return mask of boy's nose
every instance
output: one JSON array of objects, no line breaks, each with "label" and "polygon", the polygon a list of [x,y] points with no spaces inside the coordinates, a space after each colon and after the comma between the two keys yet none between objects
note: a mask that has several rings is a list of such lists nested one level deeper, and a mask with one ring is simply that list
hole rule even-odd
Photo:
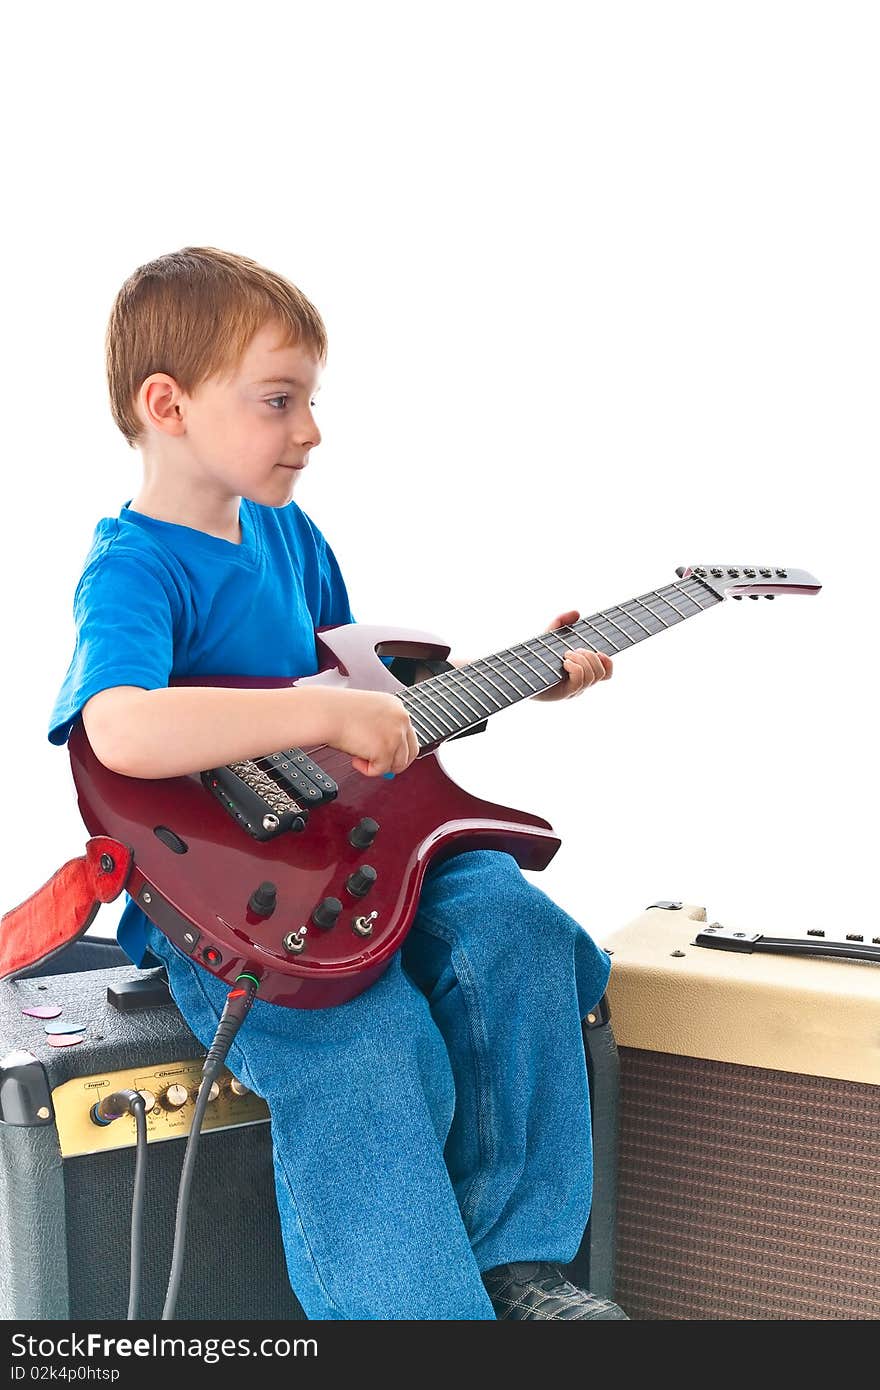
[{"label": "boy's nose", "polygon": [[315,448],[321,441],[321,433],[314,416],[308,411],[303,420],[297,422],[297,427],[295,433],[296,440],[299,445],[310,445]]}]

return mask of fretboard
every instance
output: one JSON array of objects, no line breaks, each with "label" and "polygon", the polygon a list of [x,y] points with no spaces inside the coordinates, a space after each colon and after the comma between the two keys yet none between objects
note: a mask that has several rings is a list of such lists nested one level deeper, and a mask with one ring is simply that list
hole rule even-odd
[{"label": "fretboard", "polygon": [[563,660],[568,651],[584,648],[613,655],[723,601],[698,578],[690,577],[652,591],[548,633],[543,634],[463,666],[421,681],[400,694],[409,714],[421,749],[433,746],[484,721],[489,716],[557,685],[565,673]]}]

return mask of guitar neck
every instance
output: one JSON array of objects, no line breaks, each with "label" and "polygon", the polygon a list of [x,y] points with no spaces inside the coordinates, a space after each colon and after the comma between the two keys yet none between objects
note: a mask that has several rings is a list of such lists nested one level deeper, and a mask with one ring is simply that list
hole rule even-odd
[{"label": "guitar neck", "polygon": [[690,576],[568,625],[420,682],[401,694],[422,749],[433,746],[484,721],[487,717],[551,688],[563,678],[565,653],[580,647],[613,655],[716,605],[724,600],[697,577]]}]

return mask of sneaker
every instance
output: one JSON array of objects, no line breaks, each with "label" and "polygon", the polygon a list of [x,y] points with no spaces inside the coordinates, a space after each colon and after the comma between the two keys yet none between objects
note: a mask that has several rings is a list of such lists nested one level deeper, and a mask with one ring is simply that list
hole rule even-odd
[{"label": "sneaker", "polygon": [[557,1319],[590,1319],[629,1320],[627,1314],[616,1304],[579,1288],[566,1279],[558,1265],[548,1262],[529,1261],[504,1264],[484,1272],[482,1277],[498,1320]]}]

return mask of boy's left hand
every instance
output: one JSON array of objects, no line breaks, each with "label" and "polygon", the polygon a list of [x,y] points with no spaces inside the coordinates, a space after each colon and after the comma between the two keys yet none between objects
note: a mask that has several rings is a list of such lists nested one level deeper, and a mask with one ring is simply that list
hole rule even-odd
[{"label": "boy's left hand", "polygon": [[[613,671],[612,659],[608,654],[593,652],[585,648],[571,650],[564,658],[565,675],[560,682],[541,694],[533,696],[533,700],[550,701],[571,698],[580,694],[594,683],[611,678]],[[580,616],[579,611],[573,610],[557,616],[546,631],[550,632],[577,621]]]}]

